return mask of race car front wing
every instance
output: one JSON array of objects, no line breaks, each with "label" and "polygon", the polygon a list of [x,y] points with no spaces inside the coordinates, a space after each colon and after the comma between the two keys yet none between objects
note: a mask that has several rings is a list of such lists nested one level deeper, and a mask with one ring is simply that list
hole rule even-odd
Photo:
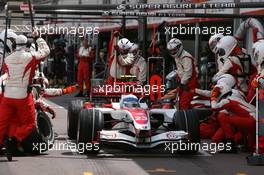
[{"label": "race car front wing", "polygon": [[158,134],[148,137],[141,138],[137,137],[135,137],[116,131],[102,130],[100,133],[100,142],[103,143],[107,143],[126,144],[132,146],[136,148],[153,148],[159,145],[164,144],[168,142],[179,142],[180,140],[184,140],[188,139],[188,133],[184,131],[170,131]]}]

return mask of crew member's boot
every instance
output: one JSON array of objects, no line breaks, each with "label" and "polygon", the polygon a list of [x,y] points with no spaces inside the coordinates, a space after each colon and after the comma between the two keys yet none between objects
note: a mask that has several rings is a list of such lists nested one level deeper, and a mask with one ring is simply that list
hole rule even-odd
[{"label": "crew member's boot", "polygon": [[15,153],[15,152],[17,148],[17,139],[14,137],[11,138],[7,137],[4,142],[5,147],[6,151],[6,156],[8,160],[8,161],[12,161],[12,158]]}]

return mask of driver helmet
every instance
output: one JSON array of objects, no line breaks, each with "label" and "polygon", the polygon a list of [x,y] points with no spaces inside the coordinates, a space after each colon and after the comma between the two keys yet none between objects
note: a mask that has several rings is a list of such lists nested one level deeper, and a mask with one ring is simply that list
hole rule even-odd
[{"label": "driver helmet", "polygon": [[8,29],[7,31],[7,35],[5,32],[5,30],[3,30],[0,34],[0,40],[4,45],[5,35],[7,36],[6,41],[6,45],[7,53],[12,53],[15,48],[17,35],[12,29]]},{"label": "driver helmet", "polygon": [[264,42],[260,42],[255,46],[254,50],[253,57],[256,62],[258,66],[262,67],[263,66],[264,58]]},{"label": "driver helmet", "polygon": [[131,48],[133,44],[134,43],[131,43],[127,38],[123,38],[119,40],[117,44],[118,50],[121,54],[128,54],[128,53]]},{"label": "driver helmet", "polygon": [[183,51],[183,46],[182,42],[178,39],[176,38],[172,38],[167,44],[167,48],[171,56],[174,57],[178,58],[182,53]]},{"label": "driver helmet", "polygon": [[209,40],[208,43],[210,49],[215,55],[216,53],[216,46],[220,39],[224,37],[224,35],[220,33],[214,35],[212,35]]},{"label": "driver helmet", "polygon": [[131,53],[135,55],[137,55],[138,54],[139,48],[137,44],[133,43],[129,51]]},{"label": "driver helmet", "polygon": [[219,57],[219,58],[223,58],[224,59],[228,58],[237,45],[238,43],[236,39],[232,36],[224,36],[224,37],[220,39],[216,46],[216,52]]},{"label": "driver helmet", "polygon": [[121,107],[126,107],[130,108],[137,107],[139,106],[139,102],[137,101],[139,101],[137,97],[135,95],[129,94],[130,95],[125,95],[121,97],[120,106]]},{"label": "driver helmet", "polygon": [[16,50],[26,49],[25,48],[27,47],[27,43],[28,41],[26,36],[24,35],[18,35],[16,39]]},{"label": "driver helmet", "polygon": [[224,83],[232,88],[234,88],[236,84],[236,79],[234,78],[235,77],[229,74],[224,74],[222,75],[213,77],[212,83],[215,84],[215,85],[223,82]]},{"label": "driver helmet", "polygon": [[217,87],[220,91],[220,94],[218,95],[218,99],[222,99],[223,97],[228,95],[229,93],[231,96],[232,91],[232,87],[229,87],[231,86],[223,82],[218,83],[215,87],[216,89]]}]

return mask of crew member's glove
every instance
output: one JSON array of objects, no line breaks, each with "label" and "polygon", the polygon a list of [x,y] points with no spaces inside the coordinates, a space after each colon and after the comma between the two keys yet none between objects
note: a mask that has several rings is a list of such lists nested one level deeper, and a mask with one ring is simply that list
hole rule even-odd
[{"label": "crew member's glove", "polygon": [[63,89],[62,88],[62,93],[63,95],[66,94],[72,93],[76,91],[77,90],[77,86],[79,85],[72,85],[74,86],[69,86]]},{"label": "crew member's glove", "polygon": [[257,79],[255,79],[251,82],[251,86],[255,89],[258,87],[258,83]]},{"label": "crew member's glove", "polygon": [[211,98],[211,107],[213,110],[216,106],[217,102],[216,102],[218,97],[221,92],[220,93],[220,88],[218,87],[214,87],[213,91],[212,89]]},{"label": "crew member's glove", "polygon": [[56,114],[54,110],[52,108],[48,107],[46,109],[48,113],[50,113],[52,115],[52,119],[56,118]]},{"label": "crew member's glove", "polygon": [[220,88],[218,87],[216,87],[212,90],[211,95],[211,101],[217,101],[217,99],[220,93]]},{"label": "crew member's glove", "polygon": [[256,78],[251,82],[251,86],[254,88],[257,88],[258,87],[262,89],[264,89],[264,77],[258,77],[260,78]]}]

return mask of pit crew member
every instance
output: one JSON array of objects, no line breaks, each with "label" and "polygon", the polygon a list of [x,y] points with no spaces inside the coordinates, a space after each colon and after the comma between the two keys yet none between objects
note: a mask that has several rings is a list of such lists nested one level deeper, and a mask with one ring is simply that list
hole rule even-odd
[{"label": "pit crew member", "polygon": [[77,57],[79,61],[78,68],[78,83],[80,90],[76,97],[82,97],[84,96],[83,91],[84,90],[83,86],[83,82],[85,82],[87,93],[88,96],[90,92],[90,83],[91,73],[90,66],[92,65],[92,61],[95,57],[95,53],[93,49],[90,46],[89,48],[88,40],[86,39],[84,39],[81,46],[78,51]]},{"label": "pit crew member", "polygon": [[141,84],[144,84],[145,80],[146,82],[146,77],[147,67],[145,59],[140,55],[138,45],[134,43],[133,44],[130,49],[130,53],[132,53],[134,55],[135,59],[133,64],[130,70],[130,74],[134,75]]},{"label": "pit crew member", "polygon": [[118,56],[113,57],[113,58],[110,62],[110,74],[107,81],[109,84],[113,83],[116,78],[116,81],[121,81],[121,76],[123,75],[130,74],[130,70],[135,60],[134,54],[128,52],[131,48],[133,43],[131,43],[127,38],[123,38],[119,40],[116,47],[115,48],[119,54]]},{"label": "pit crew member", "polygon": [[[216,111],[220,111],[217,117],[219,123],[222,130],[224,134],[224,141],[231,143],[232,147],[237,144],[238,140],[236,136],[241,134],[248,139],[248,145],[251,151],[254,151],[255,141],[256,124],[255,117],[255,107],[246,102],[243,98],[232,92],[232,88],[225,83],[223,82],[214,87],[212,92],[211,103],[211,107]],[[225,110],[225,112],[222,111]]]},{"label": "pit crew member", "polygon": [[179,108],[182,109],[189,109],[190,107],[190,103],[193,97],[194,93],[194,89],[197,88],[198,84],[197,77],[196,65],[196,61],[193,57],[193,56],[183,49],[183,45],[181,41],[176,38],[172,38],[167,44],[167,48],[169,51],[171,55],[175,60],[177,68],[176,73],[177,80],[179,85]]},{"label": "pit crew member", "polygon": [[6,155],[9,161],[13,160],[12,159],[13,150],[17,147],[17,142],[21,142],[35,128],[35,107],[32,93],[28,91],[28,87],[32,81],[33,75],[35,71],[36,66],[40,61],[48,56],[50,52],[50,50],[45,40],[41,38],[37,38],[37,32],[33,32],[32,37],[37,39],[36,41],[39,47],[39,51],[26,51],[27,39],[24,35],[19,35],[16,39],[16,51],[7,57],[5,59],[5,65],[6,65],[9,77],[6,83],[4,95],[1,102],[0,107],[0,143],[3,143],[8,128],[11,123],[11,119],[16,119],[17,123],[19,126],[16,130],[5,139],[5,146],[7,151]]},{"label": "pit crew member", "polygon": [[222,67],[214,77],[215,78],[223,74],[228,73],[232,75],[236,78],[237,82],[237,86],[239,90],[246,94],[247,94],[248,86],[247,87],[249,77],[245,74],[244,67],[241,61],[242,60],[246,59],[250,59],[248,56],[242,49],[238,44],[237,40],[234,37],[230,36],[224,36],[224,37],[220,39],[216,46],[217,53],[219,58],[224,60],[224,64]]},{"label": "pit crew member", "polygon": [[[218,143],[219,142],[223,140],[224,136],[224,134],[222,130],[220,129],[219,131],[219,124],[217,120],[217,117],[218,113],[213,113],[215,114],[208,118],[208,120],[200,125],[200,130],[201,138],[206,139],[212,139],[213,141]],[[236,81],[234,77],[232,75],[228,74],[224,74],[218,77],[218,78],[213,86],[217,86],[219,84],[224,83],[230,87],[232,88],[232,93],[236,95],[238,97],[244,100],[245,100],[245,97],[243,93],[233,87],[236,85]],[[195,94],[210,99],[212,94],[212,91],[208,90],[195,89]],[[219,112],[227,112],[223,110]]]},{"label": "pit crew member", "polygon": [[220,39],[224,37],[224,35],[220,33],[218,34],[212,35],[209,40],[208,42],[209,48],[215,55],[216,58],[217,68],[218,71],[222,69],[220,68],[222,68],[224,64],[224,60],[223,58],[219,58],[217,54],[216,46]]},{"label": "pit crew member", "polygon": [[48,80],[47,79],[44,75],[45,74],[41,73],[36,76],[35,76],[33,80],[33,84],[31,86],[33,89],[34,87],[36,91],[33,91],[33,94],[36,108],[41,108],[42,110],[51,114],[53,120],[56,116],[56,115],[55,111],[44,101],[44,98],[54,97],[72,93],[76,91],[77,89],[77,85],[74,85],[63,88],[48,88],[49,84]]},{"label": "pit crew member", "polygon": [[6,45],[4,46],[5,30],[0,33],[0,67],[1,71],[0,84],[0,101],[1,103],[2,93],[3,89],[5,80],[8,78],[8,74],[7,74],[5,66],[1,64],[4,62],[3,59],[4,48],[5,48],[5,56],[7,56],[13,52],[15,48],[15,40],[17,36],[14,32],[13,30],[9,29],[7,31],[7,36]]}]

